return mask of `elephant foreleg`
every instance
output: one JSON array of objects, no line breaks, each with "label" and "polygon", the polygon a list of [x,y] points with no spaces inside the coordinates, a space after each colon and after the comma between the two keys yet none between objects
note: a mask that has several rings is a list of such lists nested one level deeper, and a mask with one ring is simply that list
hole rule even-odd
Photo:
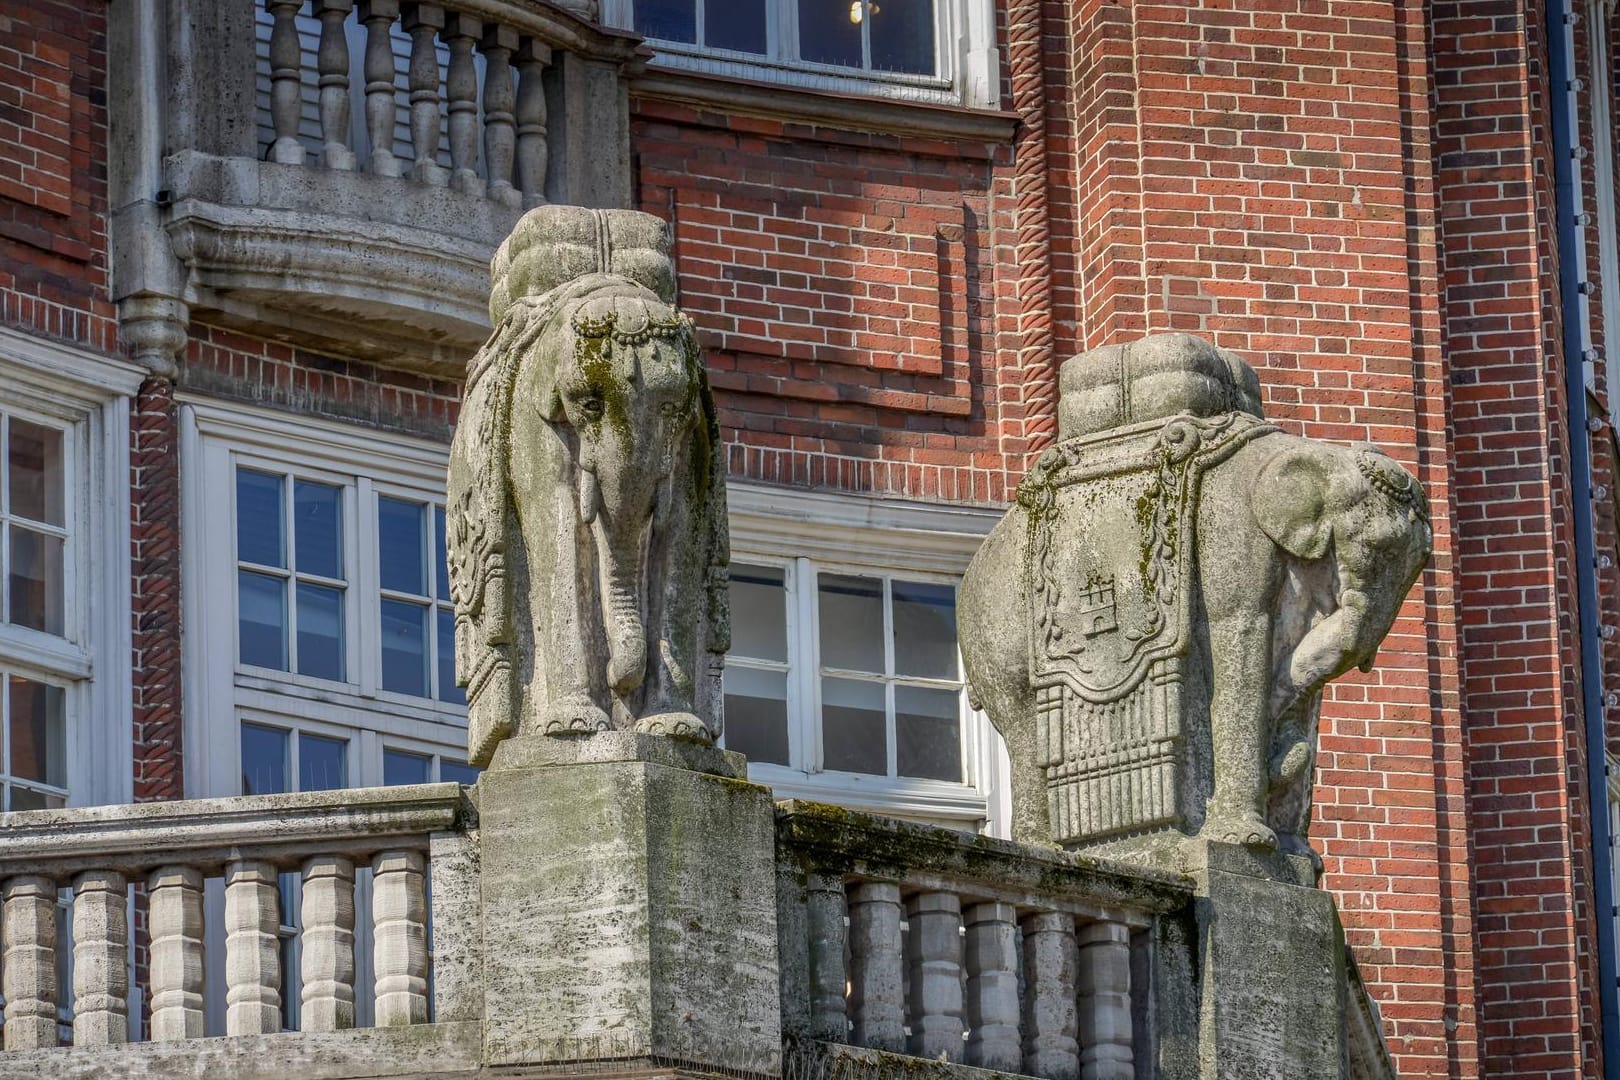
[{"label": "elephant foreleg", "polygon": [[1271,616],[1266,610],[1241,610],[1209,618],[1209,644],[1217,676],[1212,689],[1210,714],[1215,786],[1201,834],[1212,840],[1274,848],[1278,838],[1265,819],[1269,789],[1271,731],[1269,701],[1265,689],[1271,681]]},{"label": "elephant foreleg", "polygon": [[683,478],[678,472],[669,490],[660,493],[660,504],[649,549],[649,616],[647,621],[652,655],[644,708],[635,726],[639,731],[711,743],[716,735],[695,710],[696,682],[707,676],[707,657],[701,655],[702,630],[708,623],[706,576],[708,571],[707,504],[698,504],[688,493],[677,490]]}]

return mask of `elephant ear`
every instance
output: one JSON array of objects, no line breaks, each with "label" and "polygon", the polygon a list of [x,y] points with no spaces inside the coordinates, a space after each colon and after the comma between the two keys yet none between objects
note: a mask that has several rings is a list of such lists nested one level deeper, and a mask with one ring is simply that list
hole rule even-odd
[{"label": "elephant ear", "polygon": [[1332,532],[1325,513],[1330,479],[1321,459],[1307,447],[1285,451],[1267,463],[1256,478],[1251,502],[1252,512],[1264,532],[1285,551],[1302,560],[1316,560],[1326,556]]}]

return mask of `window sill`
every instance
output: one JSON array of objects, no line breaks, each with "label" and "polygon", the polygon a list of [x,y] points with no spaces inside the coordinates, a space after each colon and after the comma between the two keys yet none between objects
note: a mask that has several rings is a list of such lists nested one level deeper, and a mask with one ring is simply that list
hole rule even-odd
[{"label": "window sill", "polygon": [[872,813],[956,827],[975,827],[989,816],[988,800],[985,795],[966,785],[919,779],[901,779],[830,772],[811,774],[788,767],[765,763],[749,765],[749,780],[770,787],[774,801],[797,799],[832,803]]},{"label": "window sill", "polygon": [[684,70],[662,65],[651,65],[629,82],[631,96],[687,105],[728,113],[887,135],[919,137],[956,142],[1011,144],[1017,125],[1017,115],[1005,112],[800,86]]}]

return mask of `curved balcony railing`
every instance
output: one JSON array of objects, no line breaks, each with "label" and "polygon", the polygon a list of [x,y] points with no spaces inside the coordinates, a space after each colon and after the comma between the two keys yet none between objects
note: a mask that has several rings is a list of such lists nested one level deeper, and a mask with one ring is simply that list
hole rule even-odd
[{"label": "curved balcony railing", "polygon": [[167,96],[162,175],[162,225],[185,272],[187,301],[211,319],[341,352],[439,374],[455,374],[487,332],[487,261],[525,209],[549,201],[598,206],[629,202],[628,110],[623,78],[641,64],[640,40],[543,0],[448,0],[436,4],[389,0],[178,0],[168,11]]}]

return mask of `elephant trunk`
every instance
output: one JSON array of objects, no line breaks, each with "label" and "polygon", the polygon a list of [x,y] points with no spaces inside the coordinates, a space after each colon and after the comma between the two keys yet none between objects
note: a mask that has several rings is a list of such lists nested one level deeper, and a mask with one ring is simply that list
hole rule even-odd
[{"label": "elephant trunk", "polygon": [[639,580],[639,545],[610,542],[603,547],[606,580],[605,599],[606,630],[609,649],[608,682],[618,696],[627,697],[642,684],[646,667],[646,637],[641,610]]}]

